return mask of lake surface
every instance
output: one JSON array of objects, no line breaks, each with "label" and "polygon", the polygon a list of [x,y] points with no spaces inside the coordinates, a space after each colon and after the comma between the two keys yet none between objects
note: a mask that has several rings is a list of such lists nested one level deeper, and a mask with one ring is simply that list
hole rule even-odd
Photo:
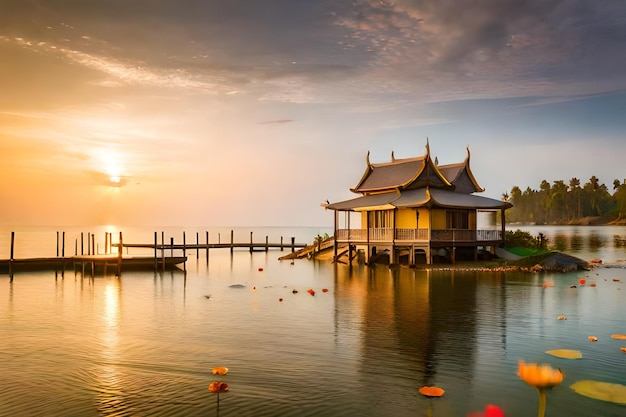
[{"label": "lake surface", "polygon": [[[463,416],[497,403],[508,416],[536,416],[537,392],[516,377],[517,361],[547,363],[566,372],[564,383],[548,393],[547,416],[626,416],[626,407],[581,396],[568,387],[578,380],[589,379],[626,385],[626,355],[619,350],[626,342],[610,338],[612,333],[626,333],[626,268],[603,268],[566,274],[462,271],[356,266],[306,260],[278,261],[283,251],[255,252],[220,250],[188,254],[187,272],[125,272],[120,279],[109,273],[83,278],[79,272],[37,272],[16,274],[12,283],[6,275],[0,275],[0,416]],[[597,257],[609,262],[626,259],[626,248],[613,245],[614,233],[626,238],[626,227],[562,228],[533,226],[529,231],[545,233],[553,245],[557,240],[570,247],[565,252],[588,259]],[[17,246],[23,253],[50,252],[52,229],[46,231],[44,245],[38,231],[17,231]],[[299,229],[273,232],[306,243],[323,230]],[[544,351],[559,348],[581,350],[584,359],[570,360],[548,356]],[[125,230],[125,242],[152,241],[152,230]],[[423,385],[436,385],[447,390],[442,398],[424,398],[416,390]],[[209,382],[220,379],[228,383],[231,390],[218,396],[207,391]],[[230,372],[221,378],[210,373],[214,366],[227,366]],[[0,242],[0,257],[5,258],[7,243]],[[195,242],[195,231],[188,229],[187,242]],[[179,242],[180,230],[168,230]],[[267,230],[254,231],[262,241]],[[599,337],[594,344],[587,339],[589,334]],[[249,232],[239,231],[248,240]]]}]

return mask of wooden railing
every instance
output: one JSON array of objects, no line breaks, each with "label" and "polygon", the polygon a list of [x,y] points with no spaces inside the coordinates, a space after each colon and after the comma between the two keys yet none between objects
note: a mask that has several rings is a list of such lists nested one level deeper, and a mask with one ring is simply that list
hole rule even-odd
[{"label": "wooden railing", "polygon": [[[486,229],[472,230],[447,229],[443,230],[434,230],[430,231],[430,241],[468,242],[477,241],[496,241],[501,240],[502,235],[500,230]],[[380,241],[386,242],[397,241],[429,241],[429,229],[396,229],[395,240],[392,228],[371,228],[369,234],[369,241],[373,242]],[[368,241],[368,234],[366,229],[341,229],[337,230],[337,241]]]}]

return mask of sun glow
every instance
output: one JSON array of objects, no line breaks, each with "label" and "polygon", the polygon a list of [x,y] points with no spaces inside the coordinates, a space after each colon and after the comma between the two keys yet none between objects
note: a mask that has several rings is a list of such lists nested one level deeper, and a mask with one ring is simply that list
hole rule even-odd
[{"label": "sun glow", "polygon": [[123,156],[112,150],[102,150],[98,153],[96,163],[100,168],[98,169],[108,177],[109,184],[112,186],[118,186],[122,185],[123,163]]}]

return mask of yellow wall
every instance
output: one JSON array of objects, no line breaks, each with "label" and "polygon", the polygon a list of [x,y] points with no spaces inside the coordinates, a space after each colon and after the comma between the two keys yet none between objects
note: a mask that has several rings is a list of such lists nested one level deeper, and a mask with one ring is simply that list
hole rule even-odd
[{"label": "yellow wall", "polygon": [[[416,228],[427,229],[432,226],[432,230],[442,230],[447,228],[446,219],[446,209],[433,209],[432,212],[427,208],[419,208],[419,224],[416,225],[416,220],[415,209],[411,208],[407,208],[405,209],[398,209],[396,212],[396,228],[401,229],[403,228],[410,229]],[[469,230],[476,230],[477,226],[477,215],[476,211],[469,211]],[[361,229],[367,229],[367,212],[361,212]]]},{"label": "yellow wall", "polygon": [[416,228],[416,217],[414,209],[398,209],[396,212],[396,228],[400,229],[404,228],[405,229],[412,229]]},{"label": "yellow wall", "polygon": [[433,231],[434,230],[439,230],[446,229],[446,211],[444,210],[437,209],[433,209],[431,213],[432,219],[432,223],[431,223]]}]

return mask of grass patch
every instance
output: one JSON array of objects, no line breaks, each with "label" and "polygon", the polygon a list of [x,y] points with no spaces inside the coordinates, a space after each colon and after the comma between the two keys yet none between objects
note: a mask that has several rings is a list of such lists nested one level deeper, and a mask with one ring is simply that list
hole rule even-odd
[{"label": "grass patch", "polygon": [[506,247],[505,250],[516,255],[525,257],[541,255],[551,253],[551,251],[544,249],[537,248],[519,247]]}]

